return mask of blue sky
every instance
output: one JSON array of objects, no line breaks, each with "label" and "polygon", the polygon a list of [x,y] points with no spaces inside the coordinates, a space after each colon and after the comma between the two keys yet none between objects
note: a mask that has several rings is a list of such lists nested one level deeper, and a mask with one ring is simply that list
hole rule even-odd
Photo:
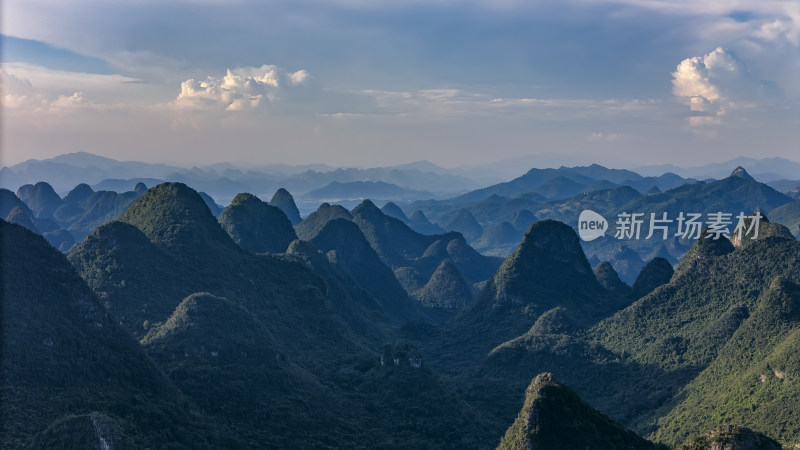
[{"label": "blue sky", "polygon": [[540,153],[563,153],[565,163],[596,162],[623,167],[661,163],[694,165],[741,156],[779,156],[799,160],[800,42],[800,4],[795,1],[561,1],[557,2],[413,0],[371,2],[359,0],[271,2],[241,0],[121,1],[5,0],[2,7],[3,164],[75,151],[87,151],[115,158],[191,165],[223,161],[277,162],[367,166],[395,164],[425,159],[447,166],[470,165]]}]

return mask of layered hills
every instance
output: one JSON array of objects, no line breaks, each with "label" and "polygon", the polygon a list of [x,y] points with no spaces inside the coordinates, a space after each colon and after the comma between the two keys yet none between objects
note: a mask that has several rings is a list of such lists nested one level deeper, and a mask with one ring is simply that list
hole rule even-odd
[{"label": "layered hills", "polygon": [[[251,445],[327,446],[380,445],[407,435],[412,428],[428,442],[465,442],[475,437],[473,431],[456,437],[449,427],[467,425],[471,411],[426,368],[419,365],[388,367],[379,364],[380,348],[393,337],[390,324],[402,320],[397,314],[403,309],[382,292],[377,299],[368,291],[346,287],[346,280],[356,276],[347,258],[364,265],[364,253],[350,253],[351,237],[360,231],[352,221],[330,222],[320,232],[316,244],[323,248],[326,240],[340,246],[326,251],[324,260],[315,257],[316,245],[294,241],[287,256],[256,254],[242,250],[220,226],[196,192],[177,182],[152,187],[117,221],[101,227],[70,253],[70,259],[112,312],[131,333],[141,338],[145,348],[171,379],[193,401]],[[437,399],[457,411],[451,420],[418,413],[422,399]],[[407,307],[415,307],[398,284],[396,291]],[[359,278],[359,285],[381,287],[375,280]],[[393,422],[398,415],[407,418],[404,427]],[[371,248],[362,236],[362,250],[368,254]],[[373,253],[374,271],[380,261]]]},{"label": "layered hills", "polygon": [[121,328],[60,252],[53,248],[41,237],[19,226],[0,221],[0,234],[2,241],[2,364],[3,376],[0,429],[4,448],[52,448],[69,446],[102,447],[151,447],[172,441],[177,448],[191,448],[233,444],[236,440],[225,442],[205,416],[162,373],[130,335]]},{"label": "layered hills", "polygon": [[[727,179],[670,187],[675,177],[643,180],[625,172],[591,166],[529,173],[522,180],[537,185],[531,192],[521,180],[483,193],[480,199],[376,205],[367,199],[351,210],[325,203],[303,220],[289,191],[277,191],[270,205],[249,194],[240,194],[224,209],[183,183],[166,183],[113,196],[80,184],[62,199],[44,185],[24,187],[19,194],[0,190],[0,214],[17,224],[1,222],[3,330],[2,447],[137,447],[468,448],[639,448],[791,447],[800,444],[797,378],[800,324],[800,243],[782,223],[792,224],[792,202],[738,169]],[[610,217],[618,211],[659,212],[664,208],[760,210],[759,237],[712,238],[652,240],[648,245],[606,237],[583,244],[571,224],[584,207]],[[90,203],[100,211],[114,211],[65,257],[34,232],[52,236],[84,216]],[[427,219],[462,230],[424,234],[414,227],[438,227]],[[478,253],[475,246],[486,252],[504,246],[511,253],[503,260]],[[553,200],[578,185],[597,190]],[[755,224],[752,215],[740,225],[745,228]],[[115,209],[130,197],[125,213]]]}]

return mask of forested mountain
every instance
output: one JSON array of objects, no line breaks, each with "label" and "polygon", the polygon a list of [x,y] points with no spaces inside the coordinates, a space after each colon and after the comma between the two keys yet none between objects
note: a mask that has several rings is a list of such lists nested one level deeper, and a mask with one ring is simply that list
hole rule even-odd
[{"label": "forested mountain", "polygon": [[176,449],[235,445],[236,439],[220,435],[200,410],[167,379],[131,335],[122,329],[61,253],[52,247],[41,237],[19,226],[0,220],[0,237],[2,244],[2,350],[2,400],[0,408],[0,434],[4,448],[104,448],[146,448],[172,442]]},{"label": "forested mountain", "polygon": [[[191,448],[493,448],[713,448],[773,448],[800,444],[800,373],[800,243],[782,223],[794,224],[794,201],[737,169],[729,178],[645,194],[627,185],[553,201],[534,191],[511,199],[494,193],[474,203],[388,203],[381,209],[367,199],[351,210],[325,203],[303,220],[289,191],[278,190],[270,203],[242,192],[223,211],[209,198],[181,183],[166,183],[121,194],[98,192],[81,183],[61,199],[46,183],[21,187],[19,195],[0,189],[0,214],[17,224],[2,222],[2,448],[92,447],[133,448],[169,446]],[[682,209],[701,211],[723,208],[762,213],[758,238],[721,237],[651,242],[652,249],[608,236],[583,244],[574,227],[577,213],[588,208],[610,217],[620,211],[677,212]],[[527,174],[550,187],[601,176],[611,183],[626,182],[631,173],[592,166]],[[65,256],[42,239],[78,224],[97,226]],[[414,227],[435,227],[428,214],[471,235],[480,250],[502,245],[512,251],[504,260],[479,253],[461,231],[421,234]]]},{"label": "forested mountain", "polygon": [[[379,445],[407,436],[409,428],[419,431],[428,442],[466,442],[475,437],[470,433],[455,436],[449,427],[466,426],[470,411],[423,366],[408,363],[408,347],[396,352],[406,354],[405,364],[380,363],[380,351],[392,334],[389,323],[398,320],[382,295],[377,316],[347,317],[339,313],[367,314],[363,305],[340,305],[350,300],[349,293],[294,259],[248,253],[237,246],[214,219],[198,194],[184,185],[172,183],[153,187],[124,214],[120,221],[103,226],[70,253],[70,259],[107,306],[131,333],[136,335],[177,386],[210,415],[238,433],[250,445],[328,446]],[[453,421],[411,412],[427,397],[437,402],[436,414],[455,408]],[[386,331],[380,334],[367,333],[349,324],[378,321]],[[407,417],[408,426],[394,423],[395,416]],[[357,231],[355,223],[345,222]]]},{"label": "forested mountain", "polygon": [[299,211],[292,195],[284,188],[280,188],[275,193],[270,201],[270,205],[278,208],[284,212],[290,221],[292,225],[297,225],[302,220]]},{"label": "forested mountain", "polygon": [[655,449],[659,447],[635,434],[592,408],[587,404],[570,388],[561,384],[548,372],[536,376],[526,390],[525,401],[521,410],[513,425],[508,429],[498,448],[505,450],[521,450],[534,448],[563,449],[570,448],[615,449]]},{"label": "forested mountain", "polygon": [[277,207],[267,204],[251,194],[239,194],[233,200],[229,206],[219,214],[218,221],[222,227],[240,247],[255,253],[285,253],[288,247],[297,237],[291,223],[285,213]]}]

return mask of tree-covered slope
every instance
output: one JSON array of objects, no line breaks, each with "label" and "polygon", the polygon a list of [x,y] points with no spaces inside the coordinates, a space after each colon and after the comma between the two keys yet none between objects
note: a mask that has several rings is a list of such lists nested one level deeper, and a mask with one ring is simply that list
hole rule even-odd
[{"label": "tree-covered slope", "polygon": [[[436,375],[420,367],[387,372],[379,363],[380,349],[393,333],[377,330],[369,322],[386,323],[381,312],[370,308],[370,301],[327,275],[314,274],[314,252],[290,247],[288,256],[255,255],[241,250],[220,227],[197,194],[182,184],[165,184],[154,187],[133,204],[123,219],[131,223],[116,222],[100,228],[69,255],[72,261],[112,311],[119,311],[120,320],[140,337],[172,380],[216,419],[241,432],[247,442],[257,442],[263,438],[278,445],[343,447],[388,445],[415,430],[420,441],[451,448],[475,439],[482,428],[482,421],[469,422],[470,409],[463,405],[448,418],[418,411],[431,411],[426,404],[435,398],[450,398],[452,406],[461,404],[448,387],[441,384]],[[246,354],[277,355],[277,366],[260,358],[226,359],[222,355],[235,356],[226,342],[240,345]],[[244,406],[255,400],[269,403],[247,414]],[[458,435],[447,429],[460,422],[462,431],[470,423],[476,427]],[[308,264],[298,254],[308,256]]]},{"label": "tree-covered slope", "polygon": [[335,422],[328,411],[318,410],[325,418],[315,418],[307,413],[317,403],[337,403],[312,376],[295,365],[271,335],[270,331],[247,310],[234,302],[208,293],[196,293],[187,297],[180,303],[167,321],[151,328],[142,341],[145,350],[165,371],[174,382],[205,411],[222,421],[249,447],[307,446],[312,447],[332,445],[343,436],[332,435],[322,440],[317,436],[304,439],[294,433],[278,433],[276,429],[298,428],[305,429],[323,422]]},{"label": "tree-covered slope", "polygon": [[414,297],[418,299],[422,305],[433,310],[441,310],[447,313],[453,313],[461,310],[472,300],[473,294],[469,284],[464,279],[458,270],[449,259],[444,259],[425,285],[419,290],[414,293]]},{"label": "tree-covered slope", "polygon": [[681,401],[665,416],[658,421],[659,427],[653,438],[671,444],[683,441],[689,436],[722,423],[736,423],[767,433],[790,449],[800,443],[800,384],[800,286],[778,276],[760,297],[753,311],[720,350],[713,362],[680,393]]},{"label": "tree-covered slope", "polygon": [[559,222],[546,220],[533,224],[514,253],[507,258],[476,299],[457,319],[452,325],[458,327],[473,325],[480,326],[496,339],[501,338],[495,344],[523,334],[542,313],[558,306],[567,308],[579,322],[589,323],[615,311],[620,305],[619,300],[607,293],[599,284],[583,253],[576,233],[568,226]]},{"label": "tree-covered slope", "polygon": [[121,193],[109,191],[99,191],[91,193],[84,201],[72,203],[66,202],[55,211],[54,216],[57,221],[75,235],[77,240],[81,240],[98,227],[121,217],[133,201],[143,195],[141,192],[132,191]]},{"label": "tree-covered slope", "polygon": [[324,203],[319,206],[317,210],[308,215],[303,221],[295,226],[296,233],[299,238],[307,241],[312,239],[325,225],[329,221],[339,218],[351,220],[352,216],[347,209],[339,205],[332,205],[328,203]]},{"label": "tree-covered slope", "polygon": [[657,257],[649,261],[643,268],[637,277],[632,288],[632,294],[634,298],[639,298],[651,292],[658,287],[669,282],[674,272],[672,265],[664,258]]},{"label": "tree-covered slope", "polygon": [[310,243],[325,253],[330,263],[336,265],[378,301],[387,317],[397,322],[406,322],[414,320],[422,320],[424,316],[418,306],[414,304],[398,281],[393,273],[381,260],[364,237],[357,225],[347,219],[335,219],[326,223],[315,237],[311,239]]},{"label": "tree-covered slope", "polygon": [[656,445],[638,436],[633,432],[599,412],[583,401],[572,389],[560,383],[549,373],[542,373],[532,380],[526,391],[525,401],[517,418],[501,440],[498,449],[511,450],[539,449],[543,450],[570,449],[658,449]]},{"label": "tree-covered slope", "polygon": [[605,261],[594,267],[594,273],[597,280],[605,289],[614,295],[619,296],[625,296],[629,294],[631,290],[631,287],[621,281],[617,273],[613,267],[609,262]]},{"label": "tree-covered slope", "polygon": [[[154,447],[171,444],[176,448],[200,448],[221,445],[205,418],[162,374],[131,336],[120,327],[61,254],[38,236],[19,226],[0,221],[2,261],[2,356],[1,360],[3,377],[0,428],[3,448],[25,448],[36,436],[35,448],[55,448],[68,441],[75,447],[89,442],[97,446],[103,437],[113,446]],[[94,427],[78,425],[76,415],[102,423]],[[105,424],[118,432],[104,435]]]},{"label": "tree-covered slope", "polygon": [[290,244],[297,236],[289,220],[281,210],[264,202],[252,195],[243,193],[236,196],[231,203],[219,216],[218,221],[222,227],[241,248],[255,253],[284,253]]},{"label": "tree-covered slope", "polygon": [[[742,425],[749,426],[784,440],[795,439],[797,431],[786,425],[777,426],[767,415],[770,408],[751,408],[744,416],[744,409],[766,401],[748,388],[739,389],[733,381],[746,379],[749,369],[742,362],[757,364],[767,357],[758,355],[772,347],[757,348],[736,343],[735,336],[757,337],[745,324],[761,321],[756,314],[770,289],[774,279],[780,278],[789,283],[800,283],[800,243],[790,237],[783,226],[764,222],[762,226],[763,234],[756,240],[746,239],[735,248],[728,240],[700,239],[683,258],[670,282],[659,287],[627,308],[596,325],[588,336],[615,353],[641,365],[658,368],[668,375],[658,387],[668,393],[667,401],[657,410],[646,410],[629,424],[643,431],[655,432],[655,436],[675,445],[687,437],[712,427],[729,418]],[[699,407],[679,427],[675,421],[689,416],[681,413],[683,401]],[[713,374],[720,376],[724,367],[732,371],[730,379],[724,382],[703,381]],[[774,322],[772,332],[760,331],[766,340],[785,339]],[[698,401],[716,406],[715,413],[699,416],[705,407],[700,409]],[[738,364],[724,355],[737,347],[740,357]],[[701,390],[721,394],[715,399],[702,395]],[[696,383],[701,383],[702,390],[689,388]],[[656,419],[662,416],[670,418],[656,423]],[[767,429],[758,428],[768,423],[774,424]],[[799,420],[790,413],[787,420]],[[739,400],[726,403],[731,396]]]}]

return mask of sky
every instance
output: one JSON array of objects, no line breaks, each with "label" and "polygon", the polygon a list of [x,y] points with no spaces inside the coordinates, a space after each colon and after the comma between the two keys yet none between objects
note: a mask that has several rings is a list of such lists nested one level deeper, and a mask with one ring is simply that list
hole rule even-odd
[{"label": "sky", "polygon": [[220,162],[309,164],[367,167],[427,160],[446,167],[469,166],[538,155],[560,155],[565,164],[598,163],[618,167],[670,163],[686,167],[743,156],[800,159],[800,11],[799,1],[674,0],[560,1],[474,0],[296,0],[292,1],[208,0],[3,0],[0,18],[0,77],[2,95],[0,164],[5,165],[82,150],[111,158],[192,166]]}]

